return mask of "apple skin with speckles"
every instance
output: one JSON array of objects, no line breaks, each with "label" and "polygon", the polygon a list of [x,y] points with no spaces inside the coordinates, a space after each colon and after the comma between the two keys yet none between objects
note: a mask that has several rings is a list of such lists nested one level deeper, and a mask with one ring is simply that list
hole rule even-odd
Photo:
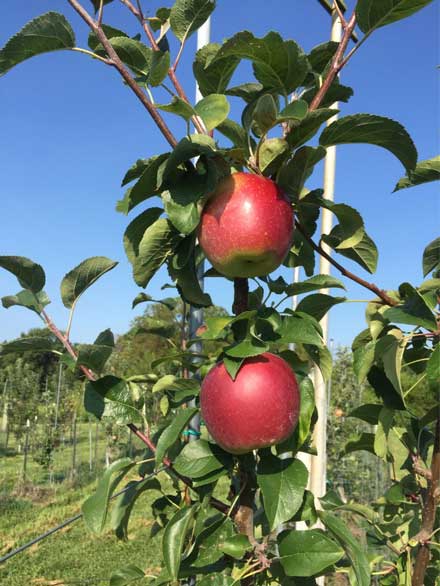
[{"label": "apple skin with speckles", "polygon": [[294,373],[286,361],[271,353],[266,352],[258,356],[245,359],[234,381],[230,376],[222,361],[213,367],[203,381],[200,395],[201,415],[211,436],[221,448],[233,454],[242,454],[257,449],[265,448],[282,442],[292,434],[297,425],[300,407],[300,395],[297,381]]},{"label": "apple skin with speckles", "polygon": [[292,206],[285,195],[273,181],[264,177],[247,173],[238,172],[221,180],[202,211],[198,234],[200,245],[209,261],[218,272],[229,278],[265,276],[280,266],[291,247],[294,223]]}]

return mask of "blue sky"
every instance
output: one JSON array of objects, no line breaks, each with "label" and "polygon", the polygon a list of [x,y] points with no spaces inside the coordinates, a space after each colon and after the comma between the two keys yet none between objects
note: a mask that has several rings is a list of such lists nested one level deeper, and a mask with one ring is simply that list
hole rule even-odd
[{"label": "blue sky", "polygon": [[[66,327],[67,313],[59,299],[59,284],[64,274],[88,256],[105,255],[121,263],[92,288],[80,300],[72,331],[73,340],[90,341],[102,330],[109,327],[116,333],[124,333],[133,317],[144,309],[131,310],[131,302],[138,292],[122,247],[122,234],[130,219],[115,212],[115,202],[124,194],[119,184],[126,170],[137,159],[168,150],[165,142],[139,102],[121,82],[115,71],[78,53],[64,51],[40,56],[21,64],[0,79],[1,127],[0,139],[1,181],[0,254],[24,255],[42,264],[47,274],[47,291],[53,302],[47,309],[59,327]],[[342,81],[355,89],[354,97],[340,109],[343,114],[366,112],[394,118],[405,126],[417,146],[420,160],[438,155],[438,5],[437,1],[412,17],[377,31],[361,48],[343,72]],[[372,277],[342,257],[338,258],[350,269],[386,289],[396,288],[402,281],[422,282],[421,259],[424,246],[438,236],[440,222],[438,185],[431,184],[391,194],[396,181],[405,173],[400,163],[388,152],[373,146],[355,145],[338,147],[337,164],[336,199],[360,210],[368,232],[380,249],[378,272]],[[258,37],[274,29],[287,38],[294,38],[306,51],[329,38],[330,19],[316,0],[241,0],[238,14],[236,1],[220,0],[212,21],[212,40],[219,42],[240,30],[252,30]],[[66,1],[28,0],[5,9],[0,24],[0,45],[32,18],[49,10],[63,12],[77,31],[77,45],[86,47],[87,29]],[[364,302],[335,307],[330,313],[330,336],[338,343],[347,345],[364,326]],[[10,339],[39,324],[38,318],[23,308],[0,309],[0,339]],[[138,30],[136,20],[117,2],[105,8],[105,21],[134,35]],[[191,63],[196,41],[191,39],[177,72],[189,96],[194,96]],[[231,286],[226,282],[210,279],[206,285],[216,304],[231,307]],[[19,291],[14,277],[0,271],[0,297]],[[154,296],[170,294],[159,290],[168,275],[160,270],[146,291]],[[349,299],[369,299],[369,292],[347,282]],[[244,82],[251,69],[245,64],[233,79],[234,84]],[[322,177],[316,173],[307,186],[320,188]],[[178,121],[169,124],[180,137],[184,130]],[[152,13],[164,2],[148,1]],[[159,93],[157,102],[168,101]],[[280,271],[287,279],[291,274],[286,270]]]}]

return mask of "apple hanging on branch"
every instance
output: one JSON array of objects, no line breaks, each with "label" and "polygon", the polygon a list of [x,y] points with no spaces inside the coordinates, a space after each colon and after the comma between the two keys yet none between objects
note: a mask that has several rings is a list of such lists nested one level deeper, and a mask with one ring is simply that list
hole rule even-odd
[{"label": "apple hanging on branch", "polygon": [[208,430],[217,443],[226,451],[236,454],[242,454],[253,450],[270,447],[287,439],[294,431],[298,421],[300,404],[300,395],[296,377],[288,364],[281,358],[268,351],[258,356],[245,359],[234,381],[227,371],[223,362],[218,363],[208,374],[203,381],[200,395],[201,413]]},{"label": "apple hanging on branch", "polygon": [[267,275],[280,266],[287,254],[291,246],[294,224],[292,207],[288,199],[275,183],[269,179],[262,176],[239,172],[222,179],[203,210],[198,235],[200,244],[208,259],[217,271],[229,278],[246,278]]}]

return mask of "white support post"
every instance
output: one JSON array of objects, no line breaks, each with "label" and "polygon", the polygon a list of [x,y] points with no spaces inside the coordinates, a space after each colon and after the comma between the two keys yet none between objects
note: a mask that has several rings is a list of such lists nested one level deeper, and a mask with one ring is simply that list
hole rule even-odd
[{"label": "white support post", "polygon": [[[317,499],[326,493],[327,440],[327,419],[328,401],[326,385],[319,370],[315,367],[313,376],[315,391],[315,400],[318,413],[318,419],[314,431],[314,444],[317,450],[317,455],[311,457],[310,481],[310,488]],[[332,146],[327,148],[324,169],[324,198],[334,201],[334,196],[336,161],[336,147]],[[340,42],[342,35],[342,27],[336,11],[333,9],[331,36],[332,41]],[[321,234],[329,233],[332,227],[332,214],[328,209],[322,209]],[[324,343],[328,343],[329,320],[327,314],[321,321]],[[320,274],[330,275],[330,261],[320,256]],[[326,245],[322,244],[327,253],[332,253]],[[336,115],[328,121],[328,125],[338,117]],[[324,584],[323,580],[319,578],[317,584]],[[328,293],[327,289],[321,292]]]},{"label": "white support post", "polygon": [[[190,306],[189,315],[189,335],[190,339],[195,339],[198,328],[203,324],[203,309]],[[198,50],[210,42],[210,17],[197,31],[197,50]],[[200,415],[196,414],[189,422],[189,442],[197,439],[200,432]],[[204,262],[202,261],[197,269],[197,277],[202,291],[204,287],[204,280],[203,276],[204,272]],[[201,353],[202,347],[200,342],[197,342],[192,345],[192,349],[194,353]],[[196,83],[196,103],[203,97],[200,92],[198,85]],[[191,401],[189,405],[193,406],[195,405],[195,401]]]}]

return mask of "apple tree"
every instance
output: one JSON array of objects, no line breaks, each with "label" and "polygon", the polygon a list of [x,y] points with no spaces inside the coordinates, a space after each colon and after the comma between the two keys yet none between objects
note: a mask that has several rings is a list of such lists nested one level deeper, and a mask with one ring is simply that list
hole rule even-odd
[{"label": "apple tree", "polygon": [[[140,1],[120,0],[139,25],[139,35],[132,37],[106,19],[106,5],[114,0],[66,1],[90,28],[88,47],[77,47],[74,30],[64,16],[52,11],[29,22],[0,50],[0,70],[3,74],[29,57],[55,50],[75,50],[117,72],[168,142],[169,150],[136,161],[121,180],[127,190],[116,208],[124,214],[143,208],[128,225],[122,240],[137,284],[143,290],[164,264],[184,303],[200,309],[213,304],[197,278],[205,257],[212,262],[205,278],[234,280],[232,315],[208,318],[194,339],[185,340],[159,363],[169,365],[168,374],[159,376],[153,362],[149,371],[126,377],[106,373],[106,364],[115,346],[110,329],[99,334],[94,343],[76,348],[70,340],[70,324],[80,295],[117,264],[106,257],[90,257],[66,274],[61,284],[61,297],[70,314],[67,330],[61,331],[48,315],[44,268],[26,257],[0,256],[0,266],[16,276],[23,290],[2,299],[4,307],[25,306],[38,315],[65,349],[43,338],[21,339],[21,350],[53,351],[72,369],[79,369],[85,377],[84,403],[86,410],[104,421],[108,417],[129,428],[147,447],[141,462],[126,458],[112,463],[82,510],[91,531],[102,532],[108,519],[118,538],[127,539],[130,513],[144,491],[157,491],[152,509],[162,540],[162,571],[152,574],[128,562],[110,578],[113,586],[134,583],[168,584],[195,579],[203,585],[272,584],[313,585],[320,576],[336,576],[355,585],[434,585],[439,578],[440,425],[438,292],[440,239],[428,243],[421,260],[425,279],[421,284],[399,283],[389,291],[344,268],[344,257],[357,264],[362,271],[374,274],[379,254],[359,212],[346,203],[329,201],[319,186],[309,184],[314,168],[325,156],[329,145],[365,143],[388,149],[401,163],[405,174],[396,184],[397,191],[439,178],[439,158],[419,162],[412,138],[398,121],[367,113],[344,116],[321,129],[337,113],[331,104],[349,101],[353,89],[341,84],[337,75],[375,31],[421,10],[431,0],[359,0],[348,19],[334,3],[344,31],[340,43],[324,42],[306,54],[296,42],[271,31],[261,39],[244,30],[219,44],[211,43],[198,50],[193,59],[193,72],[203,97],[195,105],[188,99],[177,72],[187,41],[215,10],[215,0],[178,0],[147,18]],[[308,472],[297,453],[314,453],[313,433],[316,417],[311,369],[318,368],[326,380],[331,372],[331,354],[323,342],[320,320],[332,306],[346,299],[318,292],[323,289],[344,289],[344,282],[333,276],[314,274],[316,258],[324,255],[342,276],[363,286],[371,296],[366,313],[367,323],[353,341],[353,368],[359,381],[368,381],[376,400],[357,409],[354,415],[375,427],[347,447],[347,451],[368,450],[391,469],[391,484],[384,496],[368,506],[344,501],[332,492],[319,499],[307,489]],[[158,430],[150,427],[140,387],[158,396],[166,422]],[[269,274],[282,263],[289,267],[302,266],[308,279],[293,284]],[[231,78],[242,60],[252,63],[253,78],[247,83],[231,87]],[[322,209],[330,210],[336,221],[330,232],[319,236],[317,226]],[[200,407],[208,428],[197,441],[187,441],[200,433],[190,424]],[[175,136],[167,124],[168,115],[182,118],[182,136]],[[129,488],[110,509],[110,497],[129,475]],[[154,93],[165,86],[172,97],[167,104],[156,103]],[[230,118],[230,99],[241,100],[241,119]],[[165,324],[150,323],[150,333],[170,337]],[[404,366],[418,376],[408,388],[401,373]],[[141,291],[134,303],[164,303]],[[422,380],[427,397],[423,404],[413,401]],[[286,307],[285,300],[305,294],[294,311]],[[218,342],[216,355],[204,352],[205,343]],[[356,28],[361,39],[349,50],[349,41]],[[178,53],[171,56],[169,37],[177,39]],[[151,196],[160,196],[163,205],[149,206]],[[364,530],[352,533],[353,522]],[[135,470],[142,480],[131,480]]]}]

